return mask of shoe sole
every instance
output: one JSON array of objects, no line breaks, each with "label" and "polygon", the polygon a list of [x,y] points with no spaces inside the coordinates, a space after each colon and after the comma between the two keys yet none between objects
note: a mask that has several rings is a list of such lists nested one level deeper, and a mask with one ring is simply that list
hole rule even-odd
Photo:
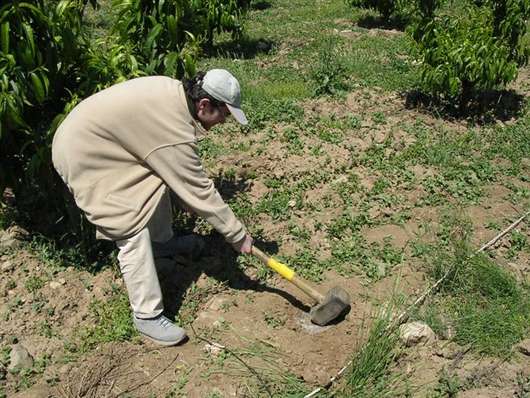
[{"label": "shoe sole", "polygon": [[176,341],[172,341],[172,342],[158,340],[145,334],[141,333],[140,334],[141,336],[148,339],[157,344],[163,346],[173,346],[178,345],[185,342],[188,338],[188,337],[189,336],[185,335],[180,339]]}]

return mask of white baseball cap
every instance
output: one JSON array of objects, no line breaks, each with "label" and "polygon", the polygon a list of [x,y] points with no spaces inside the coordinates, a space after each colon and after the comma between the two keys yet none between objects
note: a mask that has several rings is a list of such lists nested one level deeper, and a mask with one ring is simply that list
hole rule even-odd
[{"label": "white baseball cap", "polygon": [[242,125],[247,125],[248,121],[244,113],[241,108],[241,91],[239,82],[231,73],[223,69],[212,69],[206,73],[203,79],[202,88],[210,95],[214,98],[226,104],[227,107],[235,119]]}]

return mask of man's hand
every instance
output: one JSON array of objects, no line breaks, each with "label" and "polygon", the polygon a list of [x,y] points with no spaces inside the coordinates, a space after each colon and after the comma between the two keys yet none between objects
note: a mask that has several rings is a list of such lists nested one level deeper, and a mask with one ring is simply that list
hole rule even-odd
[{"label": "man's hand", "polygon": [[253,241],[252,237],[248,234],[246,234],[244,238],[241,240],[237,242],[232,244],[233,248],[237,251],[244,254],[250,254],[251,252]]}]

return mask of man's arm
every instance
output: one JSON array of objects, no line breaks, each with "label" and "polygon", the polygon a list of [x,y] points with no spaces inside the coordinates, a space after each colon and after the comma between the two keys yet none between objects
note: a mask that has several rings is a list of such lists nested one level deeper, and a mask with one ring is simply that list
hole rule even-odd
[{"label": "man's arm", "polygon": [[163,147],[156,150],[149,154],[145,161],[164,181],[176,194],[182,202],[194,212],[209,222],[218,232],[222,234],[229,243],[234,244],[241,242],[246,238],[247,234],[244,226],[236,217],[230,207],[225,203],[215,187],[212,180],[206,175],[195,149],[197,145],[189,143]]}]

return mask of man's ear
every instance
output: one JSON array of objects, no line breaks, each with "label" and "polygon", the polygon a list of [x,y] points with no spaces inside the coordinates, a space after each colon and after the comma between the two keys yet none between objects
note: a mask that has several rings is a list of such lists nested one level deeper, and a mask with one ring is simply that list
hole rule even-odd
[{"label": "man's ear", "polygon": [[210,100],[207,98],[203,98],[199,100],[197,104],[197,111],[204,111],[206,107],[210,104]]}]

